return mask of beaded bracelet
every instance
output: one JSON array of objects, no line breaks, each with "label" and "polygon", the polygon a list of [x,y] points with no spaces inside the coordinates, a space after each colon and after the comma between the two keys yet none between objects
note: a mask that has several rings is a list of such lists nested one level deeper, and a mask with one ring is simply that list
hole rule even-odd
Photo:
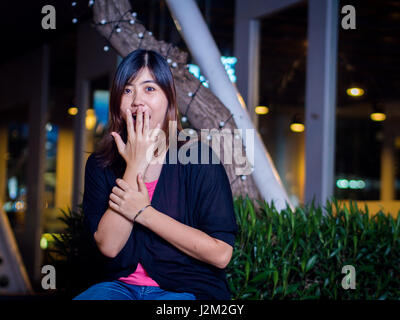
[{"label": "beaded bracelet", "polygon": [[152,205],[150,204],[149,204],[140,210],[139,211],[135,216],[132,222],[135,222],[136,219],[139,215],[140,214],[148,207]]}]

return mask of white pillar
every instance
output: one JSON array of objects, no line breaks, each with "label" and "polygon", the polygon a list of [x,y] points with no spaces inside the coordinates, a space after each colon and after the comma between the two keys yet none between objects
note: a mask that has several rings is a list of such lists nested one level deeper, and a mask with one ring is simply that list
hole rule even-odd
[{"label": "white pillar", "polygon": [[310,202],[315,196],[315,203],[324,204],[329,197],[333,196],[334,178],[335,138],[336,83],[338,22],[338,0],[309,0],[308,5],[308,41],[306,87],[306,118],[305,123],[306,145],[306,184],[305,203]]},{"label": "white pillar", "polygon": [[243,98],[247,105],[248,111],[256,128],[258,128],[258,115],[254,112],[254,108],[259,104],[259,75],[260,61],[259,52],[260,25],[260,21],[257,19],[244,19],[236,22],[235,30],[235,54],[238,59],[236,71],[239,76],[237,78],[237,83],[238,87],[241,91]]}]

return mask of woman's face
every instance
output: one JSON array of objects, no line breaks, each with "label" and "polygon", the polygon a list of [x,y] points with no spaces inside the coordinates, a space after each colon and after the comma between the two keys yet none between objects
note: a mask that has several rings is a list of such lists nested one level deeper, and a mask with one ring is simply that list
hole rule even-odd
[{"label": "woman's face", "polygon": [[144,68],[137,76],[134,81],[125,85],[122,93],[120,110],[121,114],[125,121],[127,116],[126,109],[129,109],[134,121],[134,129],[136,130],[135,124],[137,112],[142,109],[144,120],[144,111],[148,109],[149,115],[149,128],[154,129],[159,122],[161,129],[162,127],[168,105],[167,97],[160,87],[156,84],[155,80],[147,68]]}]

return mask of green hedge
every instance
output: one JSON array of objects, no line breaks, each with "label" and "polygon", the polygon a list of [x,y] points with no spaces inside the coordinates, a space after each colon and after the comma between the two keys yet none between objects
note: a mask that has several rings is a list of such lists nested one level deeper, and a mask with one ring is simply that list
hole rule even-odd
[{"label": "green hedge", "polygon": [[[255,211],[254,202],[248,197],[239,197],[234,200],[235,212],[239,229],[231,262],[227,268],[227,278],[233,299],[317,299],[321,298],[338,299],[400,299],[400,252],[399,247],[400,213],[396,219],[381,212],[371,217],[366,206],[364,211],[357,208],[355,203],[350,202],[349,208],[340,204],[334,199],[327,202],[324,208],[312,204],[303,208],[297,207],[294,213],[288,208],[279,213],[273,204],[257,201],[260,209]],[[55,236],[52,249],[47,250],[49,262],[57,266],[57,287],[70,297],[87,288],[92,280],[86,275],[93,273],[92,265],[99,258],[92,255],[93,250],[83,232],[82,207],[79,212],[63,211],[64,217],[60,218],[66,225],[65,233]],[[354,266],[356,273],[356,289],[342,289],[342,280],[345,276],[341,268],[346,265]]]},{"label": "green hedge", "polygon": [[[296,207],[294,214],[288,207],[279,213],[273,204],[257,201],[261,209],[255,212],[254,203],[248,198],[238,197],[235,201],[235,212],[239,228],[232,260],[227,268],[228,282],[234,299],[316,299],[323,298],[348,300],[359,299],[400,299],[400,252],[399,247],[400,215],[395,219],[391,216],[380,212],[373,216],[369,215],[367,205],[364,211],[357,208],[356,203],[350,202],[349,209],[334,199],[327,202],[325,207],[316,207],[313,203],[304,208]],[[353,265],[356,272],[356,289],[344,289],[341,283],[346,274],[341,272],[344,265]]]}]

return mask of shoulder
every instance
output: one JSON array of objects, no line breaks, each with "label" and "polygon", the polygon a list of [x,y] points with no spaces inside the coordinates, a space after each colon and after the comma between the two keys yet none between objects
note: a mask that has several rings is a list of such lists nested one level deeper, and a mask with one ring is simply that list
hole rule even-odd
[{"label": "shoulder", "polygon": [[85,168],[85,172],[88,174],[102,175],[102,176],[106,174],[107,169],[108,168],[104,166],[102,159],[95,153],[91,153],[87,159],[86,161]]},{"label": "shoulder", "polygon": [[88,157],[86,161],[86,164],[89,165],[96,165],[96,157],[95,153],[91,153]]},{"label": "shoulder", "polygon": [[99,154],[95,152],[92,152],[88,157],[86,162],[86,166],[90,166],[89,167],[98,169],[103,171],[110,168],[110,166],[104,157]]},{"label": "shoulder", "polygon": [[100,162],[95,153],[91,153],[87,159],[86,162],[86,169],[93,169],[91,170],[101,169],[101,167]]},{"label": "shoulder", "polygon": [[101,159],[96,156],[97,155],[93,153],[89,155],[86,161],[85,170],[85,184],[86,188],[96,187],[99,191],[104,192],[108,192],[109,189],[113,187],[115,179],[109,167],[103,168]]}]

